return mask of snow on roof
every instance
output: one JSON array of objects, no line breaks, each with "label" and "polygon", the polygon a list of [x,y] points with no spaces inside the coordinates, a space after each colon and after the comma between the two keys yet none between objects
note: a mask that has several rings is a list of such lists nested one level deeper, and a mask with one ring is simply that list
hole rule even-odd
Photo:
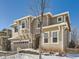
[{"label": "snow on roof", "polygon": [[54,17],[60,16],[61,15],[68,14],[69,17],[69,11],[61,13],[60,13],[53,16]]}]

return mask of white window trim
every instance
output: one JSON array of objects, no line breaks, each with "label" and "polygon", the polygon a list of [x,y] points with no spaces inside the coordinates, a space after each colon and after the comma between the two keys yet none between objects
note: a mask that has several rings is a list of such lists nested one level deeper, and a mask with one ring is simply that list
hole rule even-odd
[{"label": "white window trim", "polygon": [[[45,44],[49,44],[49,32],[44,32],[42,36],[43,40],[42,43]],[[44,33],[48,33],[48,43],[45,43],[44,40]]]},{"label": "white window trim", "polygon": [[[59,16],[58,18],[57,16],[57,23],[59,23],[63,21],[63,16]],[[61,21],[58,21],[59,18],[61,18]]]},{"label": "white window trim", "polygon": [[[28,28],[28,20],[29,22],[28,17],[25,21],[25,28]],[[26,22],[27,20],[27,24]]]},{"label": "white window trim", "polygon": [[[59,44],[59,31],[58,30],[56,31],[51,31],[51,40],[51,44]],[[56,43],[52,41],[53,36],[52,38],[53,35],[52,34],[54,32],[57,32],[57,42]]]},{"label": "white window trim", "polygon": [[[22,20],[21,23],[21,27],[23,30],[22,25],[23,22],[26,23],[25,20]],[[25,26],[26,28],[26,25]]]},{"label": "white window trim", "polygon": [[[26,29],[28,25],[28,19],[26,18],[22,20],[21,25],[21,29],[24,29],[24,28],[22,28],[22,23],[24,22],[25,23],[25,27]],[[27,20],[27,24],[26,22]]]}]

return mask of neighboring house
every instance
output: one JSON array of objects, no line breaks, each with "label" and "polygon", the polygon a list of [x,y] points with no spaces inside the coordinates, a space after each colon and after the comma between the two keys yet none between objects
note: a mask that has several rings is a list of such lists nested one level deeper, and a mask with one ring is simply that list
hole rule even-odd
[{"label": "neighboring house", "polygon": [[3,44],[4,46],[3,41],[6,41],[4,40],[8,37],[6,37],[6,33],[1,31],[0,32],[0,50],[3,50]]},{"label": "neighboring house", "polygon": [[11,37],[11,33],[12,34],[10,29],[2,29],[4,30],[0,31],[0,50],[5,50],[3,51],[8,50],[10,50],[11,45],[10,47],[10,41],[7,39]]},{"label": "neighboring house", "polygon": [[58,51],[65,51],[65,50],[68,46],[69,41],[70,37],[69,39],[71,29],[70,26],[70,21],[69,12],[63,12],[65,13],[56,14],[58,15],[53,15],[50,13],[45,13],[43,17],[43,21],[42,34],[42,40],[41,38],[40,42],[39,44],[40,35],[40,24],[38,19],[40,19],[40,16],[32,17],[34,16],[28,16],[15,20],[13,24],[11,25],[12,27],[12,38],[8,39],[11,40],[11,44],[12,50],[15,50],[20,47],[20,48],[24,49],[25,48],[33,48],[38,49],[39,47],[39,45],[40,43],[41,49],[45,51],[45,50]]},{"label": "neighboring house", "polygon": [[7,35],[9,39],[10,38],[12,37],[12,30],[10,29],[3,29],[2,31],[6,33],[6,37]]}]

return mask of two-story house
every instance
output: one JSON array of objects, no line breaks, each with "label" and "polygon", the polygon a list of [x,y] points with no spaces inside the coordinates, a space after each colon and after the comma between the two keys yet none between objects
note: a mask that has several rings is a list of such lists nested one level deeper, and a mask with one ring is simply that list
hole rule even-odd
[{"label": "two-story house", "polygon": [[32,46],[31,35],[31,26],[30,25],[32,21],[32,16],[25,16],[25,17],[15,20],[13,24],[11,25],[12,29],[12,38],[9,38],[10,41],[11,39],[11,46],[12,50],[17,50],[17,48],[23,48],[21,49],[30,48]]},{"label": "two-story house", "polygon": [[[70,21],[69,12],[65,12],[63,13],[62,13],[54,15],[50,13],[44,13],[43,17],[43,21],[42,34],[42,39],[40,40],[40,26],[39,19],[41,19],[41,18],[40,14],[39,16],[33,16],[35,17],[31,16],[27,16],[14,21],[13,25],[12,23],[12,29],[13,27],[12,32],[12,38],[10,38],[11,42],[12,51],[13,50],[15,50],[19,47],[23,49],[26,48],[33,48],[38,49],[40,44],[41,47],[41,49],[45,51],[45,50],[48,51],[48,50],[55,51],[65,51],[66,47],[67,49],[68,43],[70,38],[69,37],[71,29],[70,26]],[[40,41],[40,43],[38,42]]]}]

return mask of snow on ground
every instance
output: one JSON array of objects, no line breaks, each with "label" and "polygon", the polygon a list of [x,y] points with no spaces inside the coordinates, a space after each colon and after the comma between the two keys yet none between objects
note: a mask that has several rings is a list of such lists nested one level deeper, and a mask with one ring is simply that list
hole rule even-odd
[{"label": "snow on ground", "polygon": [[[1,56],[0,59],[39,59],[39,55],[30,54],[22,53],[16,53],[18,54],[7,56]],[[59,56],[49,55],[42,55],[42,59],[79,59],[79,54],[66,54],[68,55],[63,57]]]},{"label": "snow on ground", "polygon": [[30,48],[28,49],[22,49],[19,51],[27,51],[39,53],[39,50],[35,50]]}]

